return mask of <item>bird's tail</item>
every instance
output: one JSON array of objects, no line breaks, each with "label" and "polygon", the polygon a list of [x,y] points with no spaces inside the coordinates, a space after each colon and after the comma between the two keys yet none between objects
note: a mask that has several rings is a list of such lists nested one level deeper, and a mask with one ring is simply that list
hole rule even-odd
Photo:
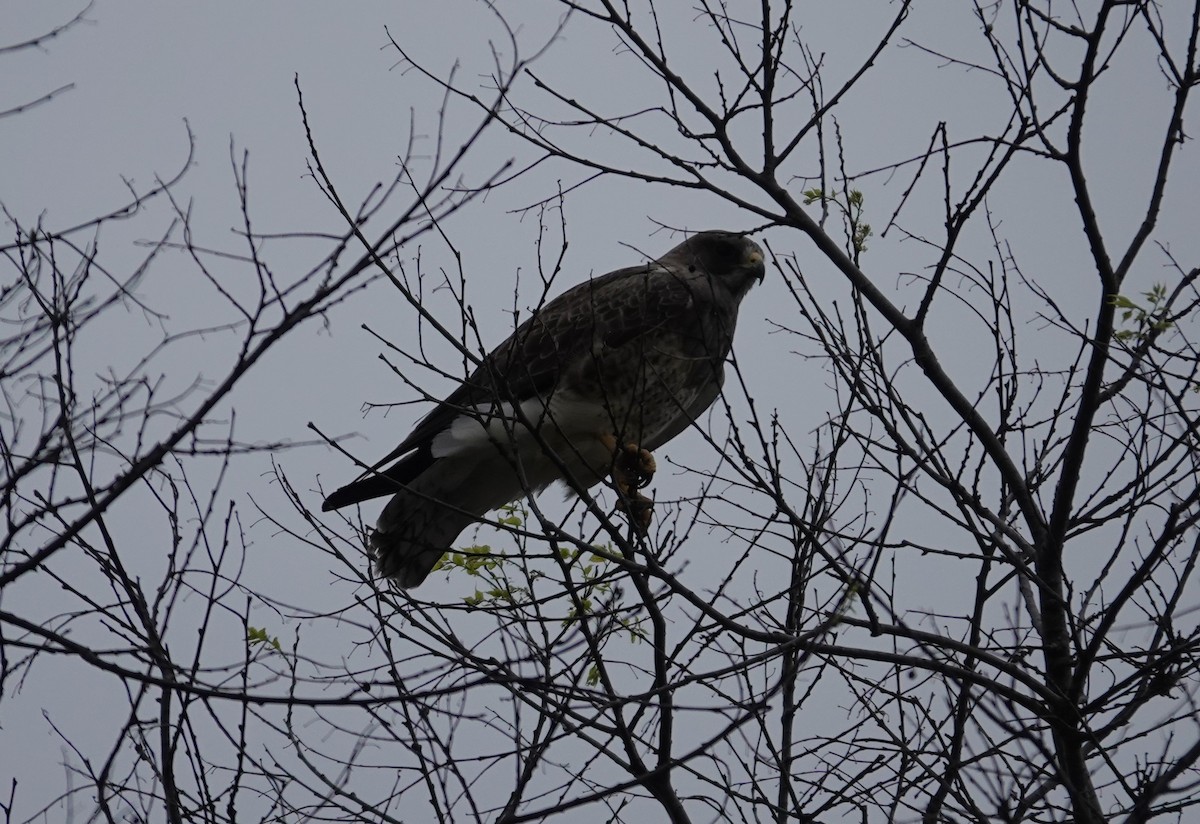
[{"label": "bird's tail", "polygon": [[370,539],[370,550],[377,575],[390,578],[403,588],[413,588],[422,583],[442,556],[466,528],[492,510],[504,505],[521,494],[521,487],[509,478],[513,471],[498,453],[485,459],[452,457],[439,459],[417,478],[397,492],[384,508]]},{"label": "bird's tail", "polygon": [[414,588],[422,583],[442,556],[464,530],[488,510],[471,513],[443,502],[406,490],[396,495],[384,509],[370,537],[370,551],[376,574],[389,578],[403,588]]}]

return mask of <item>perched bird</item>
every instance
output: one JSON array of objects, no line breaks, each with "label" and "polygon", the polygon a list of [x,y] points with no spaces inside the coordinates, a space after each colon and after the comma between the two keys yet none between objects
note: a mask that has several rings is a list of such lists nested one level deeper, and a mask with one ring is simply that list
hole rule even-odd
[{"label": "perched bird", "polygon": [[329,495],[322,508],[326,511],[391,494],[369,540],[376,571],[406,589],[419,585],[463,530],[486,513],[562,479],[578,490],[589,488],[611,474],[625,510],[640,527],[650,524],[651,502],[636,491],[647,483],[655,470],[651,451],[667,443],[705,412],[720,393],[740,301],[765,272],[763,249],[741,234],[722,230],[696,233],[656,261],[611,272],[574,287],[541,307],[481,362],[472,375],[427,415],[400,445],[357,480]]}]

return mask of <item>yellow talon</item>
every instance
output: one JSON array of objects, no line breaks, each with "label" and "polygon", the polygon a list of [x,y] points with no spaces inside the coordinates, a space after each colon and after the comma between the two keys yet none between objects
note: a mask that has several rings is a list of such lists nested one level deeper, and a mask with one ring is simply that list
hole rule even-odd
[{"label": "yellow talon", "polygon": [[601,441],[613,451],[611,476],[619,497],[617,508],[628,515],[631,525],[643,532],[647,531],[653,519],[653,500],[638,492],[650,484],[657,469],[656,461],[651,452],[634,443],[628,443],[618,448],[615,436],[607,434],[600,437]]},{"label": "yellow talon", "polygon": [[645,488],[652,480],[657,468],[655,459],[649,451],[631,443],[618,450],[613,463],[613,479],[624,493],[629,493],[637,489]]},{"label": "yellow talon", "polygon": [[636,492],[632,497],[623,497],[618,501],[617,508],[627,514],[632,525],[641,532],[647,532],[653,519],[654,500]]}]

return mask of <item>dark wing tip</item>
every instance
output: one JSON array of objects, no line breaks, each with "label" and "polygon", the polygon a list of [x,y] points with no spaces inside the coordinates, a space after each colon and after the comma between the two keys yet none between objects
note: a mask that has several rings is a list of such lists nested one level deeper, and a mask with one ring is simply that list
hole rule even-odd
[{"label": "dark wing tip", "polygon": [[384,471],[373,470],[356,480],[330,493],[323,503],[321,511],[326,512],[387,495],[393,495],[400,491],[402,486],[410,483],[433,464],[434,460],[430,446],[427,442],[411,452],[390,468]]},{"label": "dark wing tip", "polygon": [[362,502],[398,491],[398,485],[384,474],[378,473],[363,477],[330,493],[322,504],[322,511],[326,512]]},{"label": "dark wing tip", "polygon": [[351,496],[349,492],[352,485],[336,490],[326,497],[322,505],[322,511],[326,512],[338,509],[352,503]]}]

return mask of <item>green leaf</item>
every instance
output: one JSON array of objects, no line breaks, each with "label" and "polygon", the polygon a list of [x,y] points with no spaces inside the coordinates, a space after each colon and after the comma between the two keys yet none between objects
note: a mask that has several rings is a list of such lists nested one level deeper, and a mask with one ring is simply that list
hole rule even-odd
[{"label": "green leaf", "polygon": [[260,645],[266,645],[278,652],[282,652],[282,646],[277,636],[269,636],[265,628],[261,628],[250,626],[247,629],[247,636],[246,641],[248,646],[252,647]]}]

